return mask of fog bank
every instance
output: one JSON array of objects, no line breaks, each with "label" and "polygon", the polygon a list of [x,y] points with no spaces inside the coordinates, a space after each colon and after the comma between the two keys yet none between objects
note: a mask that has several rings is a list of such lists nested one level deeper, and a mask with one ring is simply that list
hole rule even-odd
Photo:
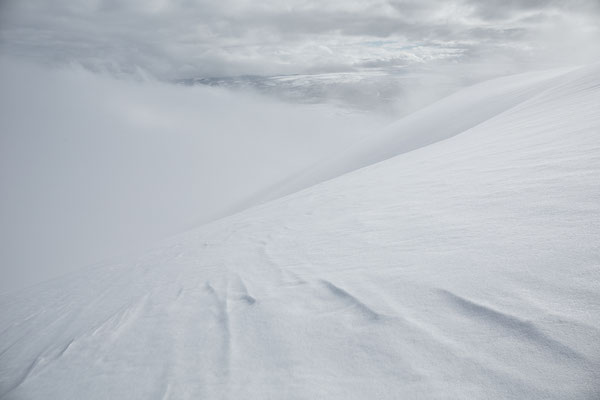
[{"label": "fog bank", "polygon": [[298,172],[381,125],[382,121],[374,117],[344,114],[324,106],[291,106],[260,97],[211,88],[169,85],[150,80],[141,81],[121,80],[91,73],[81,68],[44,69],[4,58],[0,64],[0,184],[2,195],[0,206],[0,261],[3,286],[13,286],[34,270],[35,280],[141,247],[157,239],[237,210],[260,200],[256,194]]}]

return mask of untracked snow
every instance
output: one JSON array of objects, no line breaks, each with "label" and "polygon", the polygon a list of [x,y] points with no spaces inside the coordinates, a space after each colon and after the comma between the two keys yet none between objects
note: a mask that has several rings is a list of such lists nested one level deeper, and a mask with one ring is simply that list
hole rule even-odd
[{"label": "untracked snow", "polygon": [[454,118],[471,122],[460,131],[430,109],[431,114],[410,116],[397,124],[397,137],[410,136],[411,120],[427,121],[436,129],[419,131],[418,146],[387,160],[173,237],[138,258],[88,269],[0,297],[0,396],[9,399],[577,399],[600,398],[600,69],[595,66],[540,78],[529,74],[530,90],[504,90],[525,76],[488,83],[490,97],[502,92],[502,107],[489,108],[491,98],[474,100],[464,92],[453,97],[461,113]]}]

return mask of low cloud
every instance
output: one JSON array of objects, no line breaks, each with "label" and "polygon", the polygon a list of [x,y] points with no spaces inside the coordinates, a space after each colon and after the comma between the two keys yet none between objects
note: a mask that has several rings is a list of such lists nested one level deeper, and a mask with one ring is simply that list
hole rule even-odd
[{"label": "low cloud", "polygon": [[290,105],[246,93],[233,93],[205,86],[187,87],[151,81],[121,80],[76,68],[48,69],[0,58],[0,186],[2,197],[0,206],[0,291],[21,274],[31,273],[36,279],[98,261],[106,257],[140,248],[156,240],[251,205],[261,200],[261,193],[381,126],[382,121],[374,117],[342,114],[330,107]]}]

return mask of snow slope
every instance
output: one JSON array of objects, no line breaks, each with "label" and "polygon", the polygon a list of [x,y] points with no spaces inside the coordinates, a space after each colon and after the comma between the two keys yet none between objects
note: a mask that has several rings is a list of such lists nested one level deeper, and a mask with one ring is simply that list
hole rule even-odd
[{"label": "snow slope", "polygon": [[[600,67],[595,66],[571,72],[531,96],[499,110],[470,129],[431,139],[443,139],[302,191],[175,236],[139,258],[94,268],[0,296],[0,394],[6,399],[180,399],[184,398],[327,399],[484,399],[596,399],[600,394]],[[472,113],[483,113],[476,103],[469,103]]]}]

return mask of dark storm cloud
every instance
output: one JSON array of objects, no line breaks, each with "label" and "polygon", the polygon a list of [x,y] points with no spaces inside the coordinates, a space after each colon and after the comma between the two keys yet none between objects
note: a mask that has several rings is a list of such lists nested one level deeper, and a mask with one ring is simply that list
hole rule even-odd
[{"label": "dark storm cloud", "polygon": [[502,51],[516,59],[527,53],[530,58],[554,34],[553,27],[570,28],[576,40],[583,43],[598,35],[597,23],[600,12],[597,0],[488,0],[421,1],[411,0],[332,1],[268,0],[254,2],[247,0],[118,0],[83,0],[75,2],[64,0],[9,0],[4,2],[0,19],[1,52],[53,63],[77,62],[90,68],[129,73],[144,70],[164,78],[201,75],[296,73],[308,71],[345,70],[367,65],[396,65],[429,62],[440,59],[470,57]]}]

